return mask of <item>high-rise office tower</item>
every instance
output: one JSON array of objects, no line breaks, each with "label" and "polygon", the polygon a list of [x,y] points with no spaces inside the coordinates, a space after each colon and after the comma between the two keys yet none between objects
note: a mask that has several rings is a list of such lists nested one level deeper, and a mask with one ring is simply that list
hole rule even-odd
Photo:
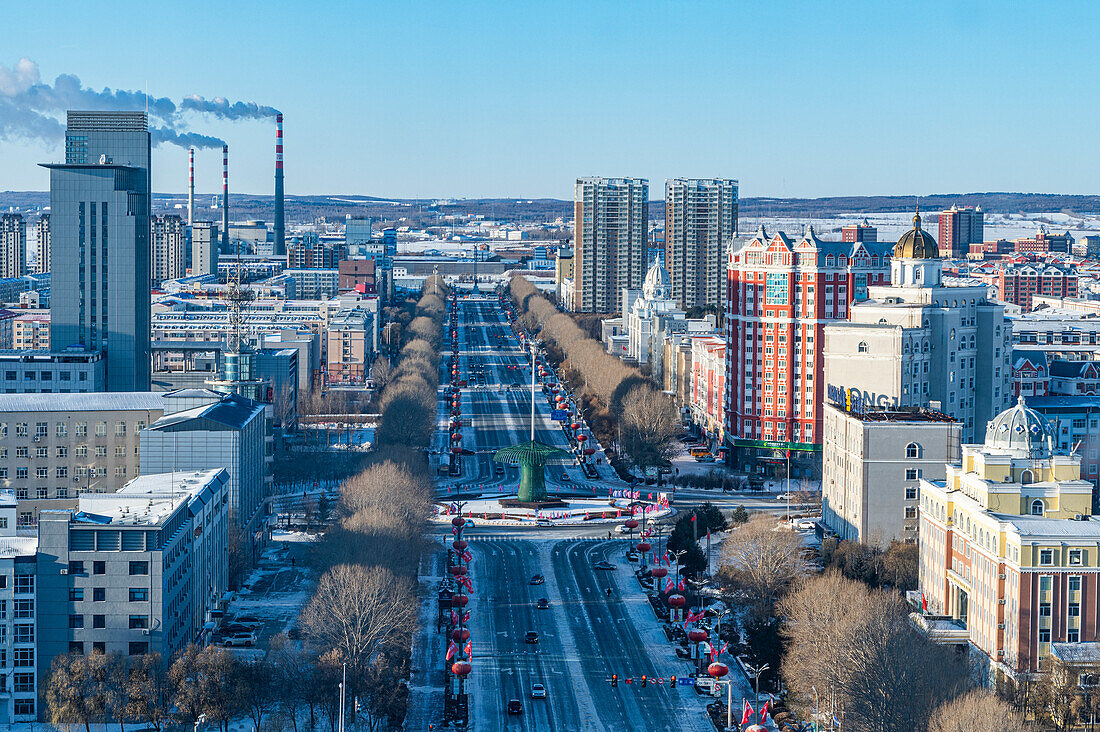
[{"label": "high-rise office tower", "polygon": [[950,258],[964,258],[968,255],[970,244],[981,244],[984,240],[984,214],[981,207],[959,207],[954,205],[949,209],[945,209],[939,215],[939,249],[941,257]]},{"label": "high-rise office tower", "polygon": [[59,255],[53,259],[51,313],[51,346],[58,351],[73,347],[105,354],[107,391],[149,391],[150,385],[150,138],[146,114],[137,112],[68,112],[65,163],[43,164],[51,173],[51,246]]},{"label": "high-rise office tower", "polygon": [[672,280],[672,297],[680,308],[704,307],[719,308],[724,305],[726,250],[736,236],[738,212],[738,182],[730,179],[678,179],[665,180],[665,263]]},{"label": "high-rise office tower", "polygon": [[177,214],[154,217],[152,224],[152,282],[158,286],[162,281],[183,277],[185,272],[184,227],[182,219]]},{"label": "high-rise office tower", "polygon": [[37,253],[36,272],[41,273],[50,272],[51,245],[50,232],[50,213],[42,213],[39,218],[36,224],[37,246]]},{"label": "high-rise office tower", "polygon": [[648,180],[640,178],[610,178],[589,177],[577,179],[575,186],[575,236],[574,311],[609,313],[621,311],[621,292],[623,288],[640,289],[647,273]]},{"label": "high-rise office tower", "polygon": [[25,275],[26,239],[26,224],[21,214],[15,213],[7,213],[0,216],[0,277],[7,278],[16,278]]},{"label": "high-rise office tower", "polygon": [[192,226],[191,253],[191,275],[217,274],[218,261],[218,227],[210,221],[198,221]]}]

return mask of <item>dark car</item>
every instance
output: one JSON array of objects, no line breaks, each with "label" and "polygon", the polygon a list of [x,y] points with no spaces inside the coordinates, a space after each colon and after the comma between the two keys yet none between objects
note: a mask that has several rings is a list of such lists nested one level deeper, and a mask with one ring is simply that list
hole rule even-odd
[{"label": "dark car", "polygon": [[506,471],[504,465],[497,464],[494,468],[494,475],[501,476],[505,475]]},{"label": "dark car", "polygon": [[545,579],[543,575],[539,574],[536,574],[531,577],[530,582],[531,585],[540,585],[544,583]]},{"label": "dark car", "polygon": [[535,631],[528,631],[525,636],[525,643],[530,644],[537,644],[539,640],[539,634]]},{"label": "dark car", "polygon": [[595,569],[602,570],[611,570],[616,569],[612,563],[605,561],[599,561],[593,565]]},{"label": "dark car", "polygon": [[537,601],[536,605],[537,609],[549,609],[549,602],[547,598],[542,598]]},{"label": "dark car", "polygon": [[509,715],[518,715],[523,714],[523,706],[520,700],[516,699],[511,699],[507,705],[507,711]]}]

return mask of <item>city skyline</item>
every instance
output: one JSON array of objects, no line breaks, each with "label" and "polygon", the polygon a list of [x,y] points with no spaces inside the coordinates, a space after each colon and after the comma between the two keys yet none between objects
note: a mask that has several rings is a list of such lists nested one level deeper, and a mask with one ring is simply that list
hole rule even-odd
[{"label": "city skyline", "polygon": [[[287,194],[342,193],[424,198],[501,196],[569,198],[569,187],[578,176],[731,177],[741,180],[743,197],[929,193],[943,191],[1088,192],[1095,154],[1082,144],[1098,102],[1078,96],[1069,69],[1089,65],[1087,31],[1100,11],[1083,3],[1058,3],[1059,12],[1023,4],[981,3],[962,12],[945,2],[892,8],[859,3],[822,7],[799,3],[799,12],[703,2],[622,13],[618,3],[521,9],[485,2],[433,10],[385,5],[306,11],[290,7],[274,15],[249,2],[184,19],[167,7],[117,14],[132,43],[98,44],[113,26],[88,7],[65,3],[9,16],[22,33],[0,63],[0,102],[11,87],[11,70],[24,56],[37,63],[42,83],[73,73],[90,89],[125,89],[178,100],[194,95],[254,101],[286,112]],[[235,191],[260,194],[271,190],[273,121],[228,122],[195,117],[191,132],[224,138],[233,149]],[[47,179],[35,163],[61,158],[59,146],[4,138],[0,150],[6,162],[0,189],[46,190]],[[184,147],[157,147],[153,190],[184,192],[188,165]],[[200,150],[195,163],[198,190],[217,191],[217,151]],[[1041,100],[1071,108],[1072,114],[1030,114]],[[84,29],[81,42],[56,37],[52,29],[67,25]],[[225,53],[193,54],[197,38]],[[1035,45],[1057,46],[1058,54],[1025,53]]]}]

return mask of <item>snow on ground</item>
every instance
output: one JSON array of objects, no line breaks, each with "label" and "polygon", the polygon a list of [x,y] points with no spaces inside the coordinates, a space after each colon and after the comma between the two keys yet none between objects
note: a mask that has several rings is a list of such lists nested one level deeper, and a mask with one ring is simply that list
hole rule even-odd
[{"label": "snow on ground", "polygon": [[[628,499],[567,499],[567,507],[540,510],[516,507],[502,507],[499,501],[502,496],[477,499],[466,502],[462,509],[463,516],[469,519],[474,525],[511,526],[535,526],[537,520],[550,520],[555,525],[587,525],[597,523],[614,523],[623,521],[629,516]],[[439,503],[437,508],[440,512],[431,517],[431,521],[440,524],[449,524],[454,514],[444,513],[451,503]],[[669,507],[656,508],[648,514],[651,520],[671,515],[672,511]],[[495,516],[502,514],[507,518],[485,518],[485,516]]]},{"label": "snow on ground", "polygon": [[413,638],[410,663],[409,698],[405,724],[406,730],[427,730],[430,723],[438,726],[441,721],[444,702],[444,684],[443,661],[446,650],[446,637],[435,629],[438,609],[436,590],[444,576],[447,555],[441,545],[435,544],[422,557],[418,579],[420,604],[419,627]]}]

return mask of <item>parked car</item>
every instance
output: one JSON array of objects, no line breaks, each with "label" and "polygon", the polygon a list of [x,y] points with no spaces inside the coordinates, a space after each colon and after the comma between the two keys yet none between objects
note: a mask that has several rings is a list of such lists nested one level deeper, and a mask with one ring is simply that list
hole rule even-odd
[{"label": "parked car", "polygon": [[550,519],[541,518],[536,520],[536,526],[551,526],[554,524]]},{"label": "parked car", "polygon": [[231,620],[231,623],[254,627],[259,627],[263,625],[263,621],[254,616],[239,616]]},{"label": "parked car", "polygon": [[708,453],[706,454],[694,456],[697,462],[708,463],[712,463],[716,461],[715,455]]},{"label": "parked car", "polygon": [[786,492],[777,495],[776,500],[782,501],[795,500],[795,495],[791,493]]},{"label": "parked car", "polygon": [[598,561],[593,565],[595,569],[600,570],[614,570],[615,566],[611,563],[607,561]]},{"label": "parked car", "polygon": [[537,601],[536,605],[537,609],[549,609],[549,602],[547,598],[542,598]]},{"label": "parked car", "polygon": [[547,696],[546,688],[542,684],[534,683],[531,688],[531,698],[536,699],[545,699]]},{"label": "parked car", "polygon": [[511,699],[507,705],[507,713],[510,715],[519,715],[523,713],[523,707],[521,701],[517,699]]},{"label": "parked car", "polygon": [[797,521],[796,526],[800,530],[815,530],[818,523],[818,519],[801,519]]},{"label": "parked car", "polygon": [[225,647],[250,647],[255,645],[256,641],[256,637],[254,632],[242,632],[229,635],[222,642]]},{"label": "parked car", "polygon": [[537,644],[539,640],[539,634],[535,631],[532,630],[527,632],[525,636],[525,643],[530,644]]}]

